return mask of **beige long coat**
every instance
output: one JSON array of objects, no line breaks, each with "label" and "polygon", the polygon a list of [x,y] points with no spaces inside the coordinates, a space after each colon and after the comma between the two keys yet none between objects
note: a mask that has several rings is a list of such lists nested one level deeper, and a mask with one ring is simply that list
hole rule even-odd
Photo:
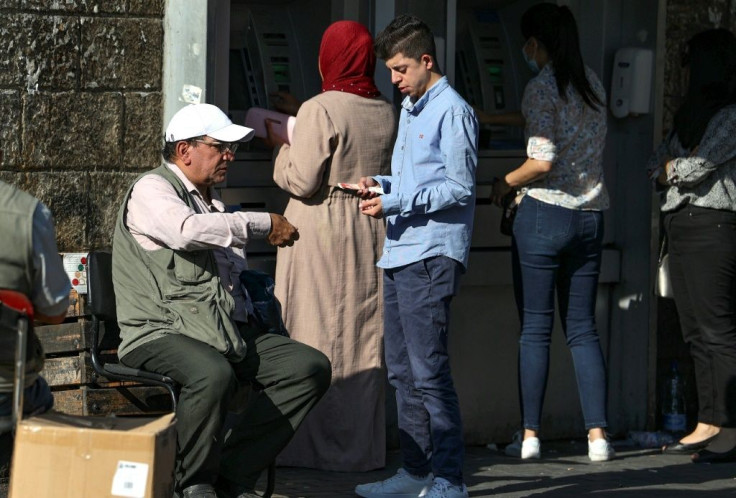
[{"label": "beige long coat", "polygon": [[326,354],[332,362],[332,384],[325,396],[308,416],[278,460],[278,464],[338,471],[363,471],[383,467],[385,463],[385,374],[383,358],[382,273],[375,265],[381,254],[385,233],[384,222],[359,214],[359,197],[334,187],[339,182],[357,183],[361,176],[388,174],[396,126],[396,114],[392,105],[383,99],[372,99],[330,90],[309,100],[300,107],[291,146],[282,145],[275,158],[274,181],[292,195],[284,214],[299,230],[299,240],[291,247],[278,249],[276,273],[276,294],[282,305],[284,321],[292,338],[316,348]]}]

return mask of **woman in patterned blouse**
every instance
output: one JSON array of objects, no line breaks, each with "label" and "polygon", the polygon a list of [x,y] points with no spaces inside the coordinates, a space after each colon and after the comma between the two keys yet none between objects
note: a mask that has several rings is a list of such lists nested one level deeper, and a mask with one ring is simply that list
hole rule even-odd
[{"label": "woman in patterned blouse", "polygon": [[602,157],[606,132],[605,91],[597,76],[583,63],[576,24],[569,7],[543,3],[532,7],[522,15],[521,30],[526,42],[522,49],[527,65],[537,74],[526,87],[522,102],[528,159],[493,185],[492,201],[500,205],[504,196],[513,189],[523,194],[513,225],[512,247],[514,283],[521,323],[519,374],[524,429],[506,449],[506,454],[528,458],[540,458],[540,445],[538,437],[549,364],[549,350],[554,318],[555,289],[564,331],[573,358],[585,426],[588,431],[589,459],[604,462],[615,455],[603,429],[607,426],[606,401],[606,372],[595,321],[595,309],[603,230],[602,210],[608,208],[608,197],[603,178]]},{"label": "woman in patterned blouse", "polygon": [[649,164],[650,178],[657,179],[670,257],[670,276],[683,336],[693,360],[698,400],[698,422],[693,432],[663,449],[667,453],[691,454],[694,462],[736,461],[736,38],[729,30],[713,29],[696,34],[686,45],[682,65],[689,74],[689,89],[675,116],[673,129],[654,154]]}]

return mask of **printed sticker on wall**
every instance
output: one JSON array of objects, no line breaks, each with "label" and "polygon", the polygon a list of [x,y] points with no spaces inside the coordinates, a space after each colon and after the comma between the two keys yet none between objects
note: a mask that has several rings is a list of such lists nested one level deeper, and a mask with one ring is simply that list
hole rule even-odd
[{"label": "printed sticker on wall", "polygon": [[202,90],[201,88],[194,85],[185,84],[182,89],[181,100],[187,103],[192,104],[198,104],[201,102]]},{"label": "printed sticker on wall", "polygon": [[74,290],[75,290],[80,294],[87,294],[87,269],[88,253],[62,253],[63,262],[63,266],[68,276]]},{"label": "printed sticker on wall", "polygon": [[118,461],[117,469],[114,475],[112,485],[111,494],[116,497],[135,498],[145,498],[147,478],[149,469],[148,463],[143,463],[124,461]]}]

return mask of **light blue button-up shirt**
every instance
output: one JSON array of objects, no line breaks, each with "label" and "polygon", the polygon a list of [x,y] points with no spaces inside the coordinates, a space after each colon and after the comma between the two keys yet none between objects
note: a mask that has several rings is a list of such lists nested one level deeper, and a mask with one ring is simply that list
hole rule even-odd
[{"label": "light blue button-up shirt", "polygon": [[391,176],[375,176],[385,192],[382,198],[382,208],[387,221],[387,230],[383,253],[377,265],[383,268],[395,268],[436,256],[444,255],[458,261],[466,268],[469,252],[475,203],[475,175],[477,164],[478,123],[474,111],[449,84],[446,77],[442,78],[414,103],[409,96],[403,100],[396,142],[393,151]]}]

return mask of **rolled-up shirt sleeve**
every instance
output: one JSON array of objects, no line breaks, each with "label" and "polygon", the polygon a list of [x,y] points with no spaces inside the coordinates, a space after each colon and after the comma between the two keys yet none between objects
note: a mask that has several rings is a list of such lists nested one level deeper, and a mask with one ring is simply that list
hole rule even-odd
[{"label": "rolled-up shirt sleeve", "polygon": [[555,143],[556,114],[553,102],[546,94],[546,89],[540,86],[539,82],[532,80],[525,90],[524,103],[524,113],[526,122],[527,146],[527,156],[532,159],[554,163],[557,158],[557,147]]},{"label": "rolled-up shirt sleeve", "polygon": [[145,249],[153,249],[163,246],[176,250],[197,250],[224,247],[244,247],[250,239],[267,237],[271,228],[270,214],[261,212],[212,212],[198,213],[181,200],[171,184],[159,175],[147,175],[138,181],[132,191],[127,204],[126,224],[130,232]]},{"label": "rolled-up shirt sleeve", "polygon": [[736,157],[736,140],[732,140],[736,133],[736,106],[732,106],[722,110],[711,119],[699,145],[689,157],[678,157],[672,160],[668,171],[667,182],[673,185],[692,186],[698,184],[722,165],[728,163]]}]

